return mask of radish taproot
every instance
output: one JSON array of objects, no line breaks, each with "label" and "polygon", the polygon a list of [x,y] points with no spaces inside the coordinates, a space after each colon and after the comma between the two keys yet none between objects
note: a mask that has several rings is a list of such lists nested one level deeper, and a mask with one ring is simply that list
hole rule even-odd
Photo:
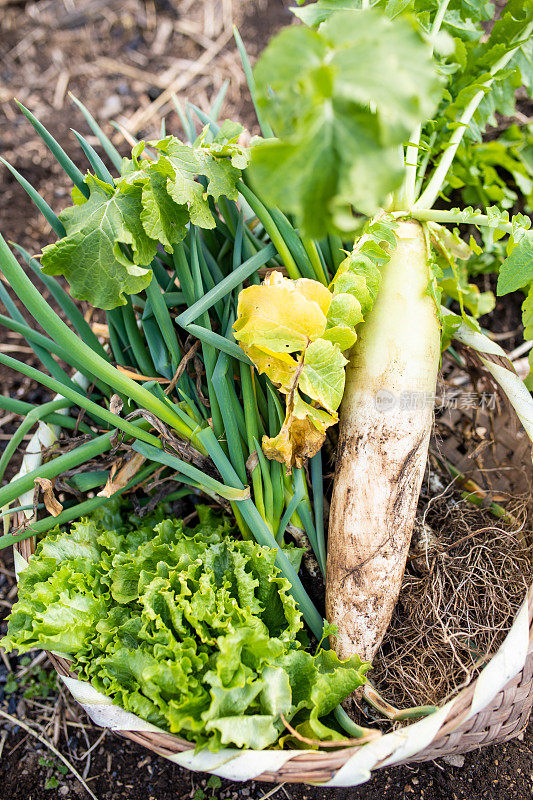
[{"label": "radish taproot", "polygon": [[398,241],[389,261],[382,268],[381,288],[374,306],[361,329],[360,337],[352,349],[346,377],[346,386],[341,408],[337,466],[331,507],[328,543],[326,608],[329,622],[336,624],[338,631],[332,642],[341,659],[357,652],[363,660],[371,660],[389,623],[401,585],[427,453],[433,413],[433,398],[440,355],[440,329],[435,302],[427,291],[430,277],[425,236],[420,224],[410,221],[399,223],[396,233]]}]

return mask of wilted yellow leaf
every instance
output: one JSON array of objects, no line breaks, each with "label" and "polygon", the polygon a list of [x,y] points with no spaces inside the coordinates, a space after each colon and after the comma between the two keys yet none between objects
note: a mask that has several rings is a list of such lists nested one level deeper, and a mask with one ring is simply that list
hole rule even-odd
[{"label": "wilted yellow leaf", "polygon": [[296,391],[293,405],[287,412],[282,428],[276,437],[269,438],[265,436],[262,441],[262,448],[265,455],[269,458],[291,466],[301,467],[306,459],[315,455],[321,447],[324,441],[327,428],[339,421],[336,413],[331,414],[307,404]]},{"label": "wilted yellow leaf", "polygon": [[323,313],[327,317],[332,300],[333,299],[331,293],[327,287],[317,281],[305,278],[293,281],[295,289],[310,301],[317,302]]},{"label": "wilted yellow leaf", "polygon": [[254,346],[246,347],[246,352],[256,367],[260,374],[266,373],[271,381],[285,394],[289,393],[294,382],[298,367],[298,363],[292,356],[287,353],[277,353],[270,351],[266,348],[259,348]]},{"label": "wilted yellow leaf", "polygon": [[331,296],[328,290],[316,282],[310,281],[292,281],[283,277],[279,272],[272,272],[261,286],[253,285],[243,290],[239,295],[237,319],[234,325],[235,337],[246,352],[246,346],[265,347],[270,351],[290,353],[303,351],[309,341],[316,339],[324,332],[327,322],[326,315],[317,301],[309,298],[297,288],[297,283],[302,283],[306,293],[312,293],[308,283],[315,283]]},{"label": "wilted yellow leaf", "polygon": [[[360,302],[353,295],[334,293],[319,282],[305,278],[291,280],[274,270],[265,279],[261,286],[253,285],[243,290],[239,295],[237,320],[234,325],[235,338],[259,371],[265,374],[283,394],[287,395],[285,420],[279,434],[272,438],[264,437],[262,447],[266,456],[286,464],[289,468],[294,465],[301,466],[304,460],[316,454],[322,445],[327,428],[338,421],[336,411],[341,401],[344,388],[344,367],[347,362],[342,353],[354,343],[356,335],[353,329],[362,318]],[[300,393],[304,392],[315,404],[305,402]]]}]

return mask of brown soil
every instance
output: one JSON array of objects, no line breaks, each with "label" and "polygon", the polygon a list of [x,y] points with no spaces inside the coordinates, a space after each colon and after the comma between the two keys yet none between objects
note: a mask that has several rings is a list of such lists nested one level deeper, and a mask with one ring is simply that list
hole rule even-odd
[{"label": "brown soil", "polygon": [[[177,93],[183,102],[187,97],[206,108],[226,78],[232,80],[221,116],[235,116],[254,130],[255,122],[232,39],[215,53],[213,49],[231,20],[238,24],[251,56],[255,57],[271,33],[289,20],[288,3],[283,0],[163,0],[44,0],[31,4],[18,0],[0,0],[0,153],[25,175],[57,211],[68,202],[68,182],[25,119],[12,105],[13,94],[32,109],[78,163],[83,160],[69,128],[74,127],[87,136],[87,128],[79,111],[71,104],[67,92],[71,91],[90,108],[120,149],[122,140],[109,123],[111,117],[126,125],[139,107],[145,108],[161,94],[167,69],[179,75],[210,51],[213,57],[198,74],[189,76]],[[165,800],[215,798],[261,798],[271,791],[273,797],[300,800],[399,800],[410,796],[424,800],[528,800],[533,793],[533,726],[515,741],[465,755],[462,768],[441,761],[412,767],[395,768],[376,774],[368,784],[354,789],[327,789],[285,785],[276,787],[252,782],[243,786],[223,781],[220,787],[207,787],[205,776],[194,775],[108,733],[92,753],[85,777],[98,800]],[[34,738],[6,723],[0,730],[0,800],[31,800],[85,798],[89,796],[75,778],[58,772],[57,763]],[[0,708],[43,729],[81,773],[86,770],[85,750],[102,735],[81,717],[86,733],[72,711],[69,719],[55,693],[43,700],[24,699],[21,693],[3,695],[8,669],[0,660]],[[52,238],[48,226],[4,167],[0,173],[0,228],[5,236],[35,251]],[[44,394],[31,382],[0,370],[1,391],[36,403]],[[160,113],[166,114],[167,130],[179,133],[179,119],[169,103],[145,122],[138,133],[148,137],[158,134]],[[0,600],[5,609],[14,597],[12,577],[0,568]],[[508,319],[507,302],[500,310],[501,331],[516,328],[516,312]],[[0,448],[12,431],[12,422],[5,418],[0,423]],[[11,337],[2,343],[24,348],[22,341]],[[29,351],[16,350],[15,357],[29,359]],[[17,670],[17,660],[11,657],[12,669]]]},{"label": "brown soil", "polygon": [[[505,746],[488,747],[466,758],[463,768],[452,767],[440,761],[426,765],[393,768],[375,775],[370,783],[356,788],[330,789],[285,784],[278,788],[265,783],[251,782],[243,785],[222,781],[220,788],[207,788],[206,776],[190,773],[157,757],[148,755],[142,748],[132,745],[126,746],[114,736],[107,736],[92,761],[90,775],[95,777],[88,784],[99,800],[182,800],[202,797],[196,790],[203,789],[206,798],[236,800],[242,798],[259,800],[276,788],[275,800],[401,800],[529,800],[533,783],[533,755],[526,741],[515,741]],[[20,747],[11,759],[5,753],[0,766],[0,797],[11,800],[84,800],[89,796],[75,780],[62,777],[60,788],[46,790],[42,788],[49,770],[38,763],[43,750],[38,751],[32,744],[32,751],[22,761]],[[17,739],[10,737],[6,746],[12,747]]]}]

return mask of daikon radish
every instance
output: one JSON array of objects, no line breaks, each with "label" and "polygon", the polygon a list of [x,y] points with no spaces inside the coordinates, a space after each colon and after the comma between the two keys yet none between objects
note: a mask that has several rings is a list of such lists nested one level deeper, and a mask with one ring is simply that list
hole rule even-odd
[{"label": "daikon radish", "polygon": [[365,660],[372,659],[388,626],[401,586],[427,454],[433,415],[433,401],[440,354],[440,329],[435,302],[427,291],[430,278],[425,237],[421,224],[411,221],[401,221],[396,230],[398,242],[382,272],[381,290],[351,352],[342,404],[336,473],[332,500],[328,541],[326,606],[328,620],[337,625],[338,632],[331,642],[342,659],[356,653]]}]

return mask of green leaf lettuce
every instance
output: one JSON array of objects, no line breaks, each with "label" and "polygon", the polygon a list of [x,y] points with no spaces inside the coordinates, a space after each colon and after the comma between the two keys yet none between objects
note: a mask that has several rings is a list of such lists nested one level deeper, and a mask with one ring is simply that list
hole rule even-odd
[{"label": "green leaf lettuce", "polygon": [[[320,651],[315,657],[301,648],[303,620],[290,593],[288,582],[275,566],[275,550],[234,538],[228,520],[214,515],[208,508],[198,507],[200,522],[194,529],[185,528],[180,520],[163,518],[161,511],[148,519],[122,518],[111,507],[72,525],[68,533],[56,529],[41,541],[19,581],[19,599],[12,612],[3,646],[23,652],[38,647],[65,654],[76,673],[120,706],[157,725],[214,751],[226,745],[261,749],[273,745],[285,729],[281,716],[330,735],[340,736],[320,721],[347,695],[363,683],[366,666],[356,657],[342,664],[333,652]],[[292,549],[288,553],[297,567],[301,552]]]}]

